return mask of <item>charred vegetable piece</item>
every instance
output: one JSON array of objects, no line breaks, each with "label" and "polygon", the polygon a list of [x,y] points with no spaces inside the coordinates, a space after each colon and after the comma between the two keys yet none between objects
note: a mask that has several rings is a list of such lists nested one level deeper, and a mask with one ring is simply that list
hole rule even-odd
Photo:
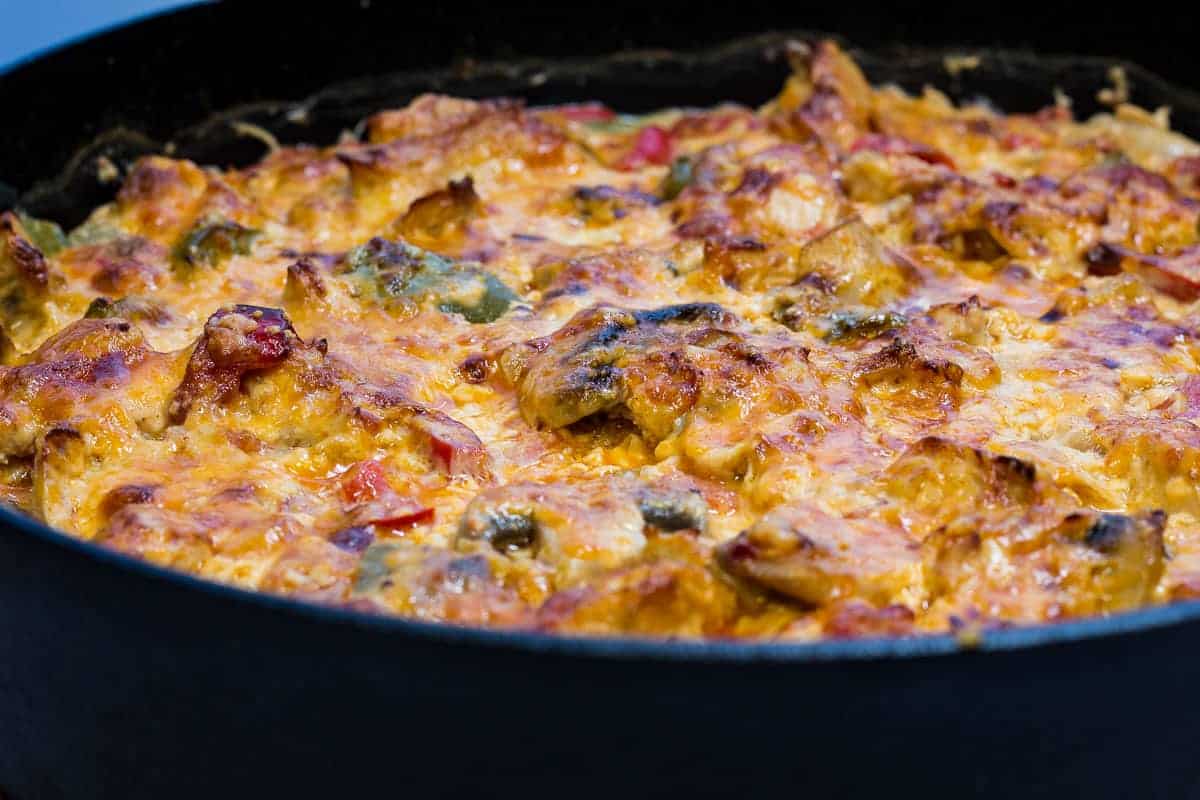
[{"label": "charred vegetable piece", "polygon": [[89,305],[84,315],[84,319],[102,319],[120,316],[119,314],[114,312],[115,302],[104,297],[96,297]]},{"label": "charred vegetable piece", "polygon": [[[792,330],[797,331],[810,329],[830,314],[835,302],[834,295],[835,288],[832,283],[818,275],[813,274],[801,279],[792,285],[781,288],[775,298],[775,302],[771,318]],[[821,330],[811,331],[818,334]]]},{"label": "charred vegetable piece", "polygon": [[633,208],[657,204],[659,198],[634,190],[622,190],[606,185],[577,187],[572,194],[572,198],[576,212],[585,219],[598,224],[610,224],[626,217]]},{"label": "charred vegetable piece", "polygon": [[1152,511],[1131,515],[1108,513],[1099,514],[1094,520],[1084,517],[1085,527],[1081,544],[1099,557],[1100,565],[1091,564],[1089,570],[1081,570],[1081,581],[1091,589],[1088,603],[1099,605],[1099,609],[1085,606],[1083,611],[1131,609],[1151,601],[1154,589],[1162,575],[1167,558],[1163,536],[1167,516],[1163,511]]},{"label": "charred vegetable piece", "polygon": [[358,525],[345,528],[338,531],[330,538],[330,542],[335,546],[347,552],[360,553],[370,547],[374,540],[374,533],[369,525]]},{"label": "charred vegetable piece", "polygon": [[829,326],[824,336],[826,341],[840,343],[863,339],[873,339],[889,331],[904,327],[908,321],[904,315],[892,312],[877,312],[866,314],[851,312],[836,312],[829,317]]},{"label": "charred vegetable piece", "polygon": [[45,256],[52,257],[67,246],[67,238],[60,226],[53,222],[36,218],[19,211],[18,217],[32,244],[38,248]]},{"label": "charred vegetable piece", "polygon": [[1096,551],[1101,553],[1110,554],[1118,551],[1124,541],[1135,527],[1134,521],[1128,516],[1117,514],[1101,514],[1099,518],[1088,528],[1083,538],[1084,544]]},{"label": "charred vegetable piece", "polygon": [[431,297],[441,311],[458,314],[471,323],[486,323],[494,321],[504,314],[518,297],[515,293],[491,273],[481,269],[469,268],[456,270],[444,276],[437,276],[427,273],[414,277],[407,287],[408,293]]},{"label": "charred vegetable piece", "polygon": [[663,531],[673,531],[689,529],[704,532],[707,521],[708,506],[698,492],[659,489],[650,487],[638,492],[638,507],[645,523]]},{"label": "charred vegetable piece", "polygon": [[668,172],[659,187],[658,193],[660,198],[665,201],[671,201],[677,198],[692,181],[693,177],[693,163],[690,157],[682,156],[675,159],[671,164]]},{"label": "charred vegetable piece", "polygon": [[85,319],[103,319],[119,317],[134,321],[145,321],[160,324],[170,319],[170,312],[154,299],[132,295],[116,300],[111,300],[105,297],[97,297],[89,305],[84,315]]},{"label": "charred vegetable piece", "polygon": [[203,266],[216,267],[235,255],[247,255],[255,239],[260,235],[258,231],[227,220],[201,221],[185,235],[177,248],[176,255],[177,259],[189,267]]},{"label": "charred vegetable piece", "polygon": [[472,540],[486,540],[497,552],[508,554],[526,550],[536,556],[541,543],[537,513],[539,506],[537,495],[518,492],[511,495],[490,496],[485,494],[477,497],[468,507],[460,521],[459,537]]},{"label": "charred vegetable piece", "polygon": [[584,557],[596,564],[615,565],[637,555],[645,545],[644,524],[633,498],[610,480],[577,485],[518,483],[484,489],[465,508],[456,536],[456,547],[472,551],[484,542],[497,552],[508,556],[527,555],[544,563],[571,571],[573,563]]},{"label": "charred vegetable piece", "polygon": [[506,553],[536,548],[538,528],[533,514],[508,511],[502,509],[487,515],[487,524],[482,531],[482,536],[499,552]]},{"label": "charred vegetable piece", "polygon": [[355,592],[362,593],[375,591],[382,588],[392,571],[389,561],[392,555],[400,550],[399,545],[387,543],[374,543],[367,547],[362,556],[359,566],[354,588]]},{"label": "charred vegetable piece", "polygon": [[379,299],[406,298],[418,303],[430,303],[443,312],[458,314],[471,323],[489,323],[501,317],[518,298],[517,294],[491,273],[471,262],[461,262],[403,243],[376,238],[350,252],[346,258],[343,273],[371,286]]}]

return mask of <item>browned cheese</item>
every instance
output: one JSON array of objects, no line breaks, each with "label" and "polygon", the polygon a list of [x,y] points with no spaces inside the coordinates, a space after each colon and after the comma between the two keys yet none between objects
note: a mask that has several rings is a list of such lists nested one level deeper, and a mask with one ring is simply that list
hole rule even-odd
[{"label": "browned cheese", "polygon": [[0,499],[57,528],[148,561],[230,584],[340,607],[456,624],[604,635],[809,639],[912,634],[1100,615],[1200,595],[1200,235],[1200,146],[1168,129],[1164,116],[1129,106],[1080,122],[1061,104],[1027,115],[872,86],[833,43],[818,43],[801,59],[777,99],[756,110],[732,104],[624,117],[596,104],[535,109],[511,100],[476,101],[429,95],[370,119],[360,140],[275,150],[251,168],[223,171],[161,156],[131,166],[118,196],[65,238],[51,225],[11,212],[0,217]]}]

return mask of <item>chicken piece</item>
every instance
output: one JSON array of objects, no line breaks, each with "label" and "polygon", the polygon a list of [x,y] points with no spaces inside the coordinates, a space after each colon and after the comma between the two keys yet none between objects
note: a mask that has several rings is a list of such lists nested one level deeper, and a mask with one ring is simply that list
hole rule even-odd
[{"label": "chicken piece", "polygon": [[919,440],[894,461],[881,477],[882,488],[897,504],[895,520],[917,534],[923,535],[960,517],[993,509],[1012,509],[1018,513],[1041,499],[1043,487],[1038,484],[1036,469],[1032,464],[1008,456],[998,455],[938,437],[929,436]]},{"label": "chicken piece", "polygon": [[922,545],[930,568],[932,601],[957,615],[981,614],[985,619],[1012,622],[1033,622],[1127,610],[1151,603],[1165,564],[1163,537],[1166,515],[1158,511],[1132,515],[1077,511],[1064,514],[1056,508],[1043,506],[1026,513],[964,514],[931,534]]},{"label": "chicken piece", "polygon": [[853,597],[875,605],[920,602],[924,591],[924,570],[918,546],[902,529],[872,520],[834,517],[802,502],[778,507],[741,534],[717,548],[717,559],[725,570],[756,585],[815,608]]}]

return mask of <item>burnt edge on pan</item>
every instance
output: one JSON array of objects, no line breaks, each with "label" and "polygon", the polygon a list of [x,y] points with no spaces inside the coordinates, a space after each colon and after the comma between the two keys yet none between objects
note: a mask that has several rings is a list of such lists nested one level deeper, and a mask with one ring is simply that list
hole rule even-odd
[{"label": "burnt edge on pan", "polygon": [[[1171,106],[1173,128],[1200,138],[1200,93],[1180,87],[1135,64],[1123,60],[977,48],[915,48],[902,46],[866,51],[824,32],[793,30],[739,38],[717,47],[698,51],[630,50],[588,59],[464,62],[452,67],[365,77],[338,83],[300,100],[259,102],[232,107],[182,129],[164,143],[127,127],[113,127],[76,152],[58,175],[23,191],[0,182],[0,209],[15,205],[70,227],[80,223],[93,208],[111,199],[130,164],[143,154],[160,153],[221,166],[245,166],[263,157],[265,144],[235,123],[245,123],[269,132],[282,144],[331,144],[342,131],[354,130],[371,112],[404,105],[419,93],[431,91],[476,98],[501,95],[521,97],[534,106],[594,98],[624,112],[650,111],[661,107],[664,92],[678,105],[703,106],[730,99],[752,105],[768,101],[788,72],[786,49],[793,43],[829,37],[843,42],[874,84],[893,83],[913,92],[932,84],[958,101],[985,99],[1006,111],[1034,110],[1052,104],[1056,88],[1069,95],[1080,118],[1103,109],[1095,93],[1111,83],[1110,70],[1120,68],[1129,80],[1130,101],[1149,109]],[[950,69],[947,59],[978,59],[974,66]]]},{"label": "burnt edge on pan", "polygon": [[[365,78],[339,83],[298,101],[267,101],[237,106],[181,129],[165,143],[128,128],[112,128],[78,151],[55,178],[40,182],[22,194],[0,181],[0,210],[14,205],[72,226],[114,194],[127,167],[142,154],[163,153],[207,164],[247,165],[263,157],[264,142],[237,129],[234,123],[247,123],[271,133],[282,144],[328,144],[377,110],[402,105],[425,90],[472,97],[504,95],[523,97],[533,106],[596,98],[624,111],[649,111],[663,106],[655,98],[668,89],[678,105],[706,105],[729,99],[755,105],[773,96],[788,68],[785,51],[792,43],[839,36],[808,31],[786,31],[747,37],[701,51],[631,50],[596,58],[564,61],[528,60],[461,64],[456,67]],[[299,614],[313,623],[355,627],[376,636],[384,631],[452,645],[480,645],[571,657],[702,662],[809,662],[922,658],[968,652],[1006,651],[1062,645],[1093,638],[1143,633],[1159,628],[1200,621],[1200,599],[1073,621],[972,631],[968,636],[945,634],[803,642],[693,640],[569,636],[458,626],[333,608],[231,586],[161,567],[71,536],[0,504],[0,535],[29,535],[62,551],[89,558],[97,567],[209,594],[213,598],[251,603],[280,613]],[[956,101],[986,100],[1007,111],[1033,110],[1051,104],[1056,88],[1069,94],[1081,119],[1104,108],[1095,93],[1111,84],[1110,70],[1118,66],[1129,80],[1129,101],[1148,108],[1171,106],[1173,129],[1200,136],[1200,93],[1184,89],[1126,60],[979,48],[914,48],[899,46],[869,51],[846,46],[874,84],[894,83],[910,91],[932,84]],[[978,57],[978,65],[951,71],[946,58]],[[104,158],[119,170],[102,178]],[[701,84],[694,79],[705,72],[715,79]]]}]

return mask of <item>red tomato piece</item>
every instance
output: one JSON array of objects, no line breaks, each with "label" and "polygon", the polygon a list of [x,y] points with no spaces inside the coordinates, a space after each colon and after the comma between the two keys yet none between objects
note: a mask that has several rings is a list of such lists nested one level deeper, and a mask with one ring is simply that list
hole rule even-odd
[{"label": "red tomato piece", "polygon": [[349,502],[359,503],[375,499],[382,494],[392,491],[383,468],[379,462],[374,460],[366,460],[359,463],[350,469],[342,485],[342,493],[345,500]]},{"label": "red tomato piece", "polygon": [[413,507],[409,510],[397,510],[379,518],[370,520],[368,524],[390,529],[406,528],[432,521],[435,515],[435,509],[431,507],[420,506],[414,502],[410,501]]},{"label": "red tomato piece", "polygon": [[1012,189],[1016,188],[1018,182],[1012,177],[999,172],[992,172],[991,175],[994,183],[1001,188]]},{"label": "red tomato piece", "polygon": [[674,150],[673,142],[668,131],[658,125],[647,125],[639,130],[636,136],[631,150],[621,160],[618,166],[622,169],[634,169],[648,164],[663,165],[669,163],[672,157]]}]

